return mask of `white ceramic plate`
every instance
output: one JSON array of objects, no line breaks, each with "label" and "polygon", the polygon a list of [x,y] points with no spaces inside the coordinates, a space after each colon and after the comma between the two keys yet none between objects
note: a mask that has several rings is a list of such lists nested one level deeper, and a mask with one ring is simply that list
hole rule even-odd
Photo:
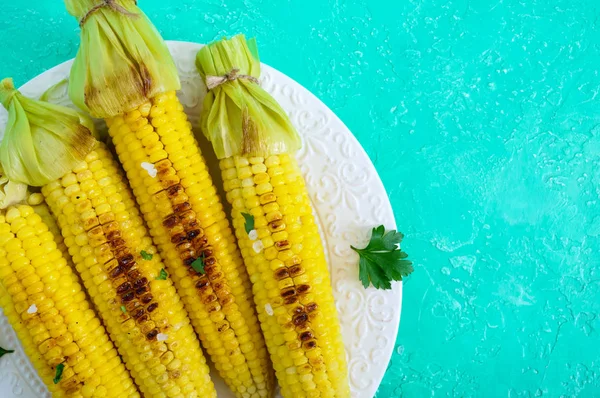
[{"label": "white ceramic plate", "polygon": [[[352,397],[370,398],[374,395],[382,379],[393,350],[399,324],[401,305],[401,284],[395,284],[391,291],[383,291],[363,288],[358,279],[358,256],[350,249],[350,245],[364,245],[368,240],[371,228],[383,223],[388,228],[395,228],[393,213],[381,180],[364,150],[344,124],[321,101],[295,81],[270,67],[263,65],[261,83],[281,104],[302,136],[304,145],[298,156],[322,233],[328,259],[347,354]],[[0,309],[0,346],[17,351],[0,359],[0,398],[16,397],[39,398],[49,395],[24,353],[11,327]],[[200,44],[172,41],[168,43],[177,65],[182,83],[180,97],[192,122],[197,123],[205,87],[195,68],[194,60]],[[72,61],[67,61],[34,78],[20,89],[24,94],[37,97],[49,87],[67,78]],[[71,104],[65,90],[52,93],[51,101],[67,105]],[[234,397],[213,372],[220,398]],[[4,131],[6,112],[2,109],[0,113],[0,131]],[[204,144],[204,152],[210,160],[210,148]]]}]

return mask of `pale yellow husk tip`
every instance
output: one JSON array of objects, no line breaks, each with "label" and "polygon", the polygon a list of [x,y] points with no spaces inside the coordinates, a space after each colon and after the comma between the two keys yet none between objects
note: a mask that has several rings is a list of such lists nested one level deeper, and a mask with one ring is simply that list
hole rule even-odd
[{"label": "pale yellow husk tip", "polygon": [[10,181],[0,166],[0,209],[5,209],[11,206],[16,204],[21,203],[27,198],[27,185],[22,183],[17,183]]},{"label": "pale yellow husk tip", "polygon": [[0,163],[3,167],[5,176],[9,181],[34,186],[42,186],[61,177],[75,167],[93,148],[96,142],[92,132],[93,124],[89,118],[70,108],[25,97],[15,89],[11,78],[0,81],[0,101],[8,112],[8,119],[0,147]]}]

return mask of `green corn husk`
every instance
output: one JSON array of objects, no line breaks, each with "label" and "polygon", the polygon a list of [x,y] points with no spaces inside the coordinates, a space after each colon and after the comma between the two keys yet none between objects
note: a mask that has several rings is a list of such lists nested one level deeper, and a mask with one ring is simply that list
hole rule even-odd
[{"label": "green corn husk", "polygon": [[68,79],[64,79],[50,87],[40,96],[39,100],[46,102],[52,102],[55,96],[58,96],[64,89],[64,91],[68,90]]},{"label": "green corn husk", "polygon": [[9,115],[3,139],[0,145],[0,163],[4,167],[5,176],[12,182],[35,186],[42,186],[63,176],[84,159],[94,146],[96,141],[93,134],[93,123],[89,118],[70,108],[28,98],[16,90],[11,79],[5,79],[0,82],[0,101],[7,110]]},{"label": "green corn husk", "polygon": [[[262,156],[297,151],[301,146],[301,141],[299,136],[285,112],[272,96],[249,78],[240,77],[232,81],[228,81],[210,90],[204,100],[201,118],[201,127],[204,134],[212,144],[219,159],[237,155],[247,155]],[[196,56],[196,65],[204,80],[208,76],[223,76],[238,68],[238,76],[247,75],[256,78],[260,77],[260,64],[255,39],[247,41],[244,35],[237,35],[229,39],[220,40],[203,47]]]},{"label": "green corn husk", "polygon": [[1,167],[0,168],[0,209],[5,209],[12,205],[14,205],[22,202],[26,199],[27,195],[27,185],[22,183],[17,183],[9,180]]},{"label": "green corn husk", "polygon": [[[93,117],[106,118],[122,114],[140,105],[157,94],[173,90],[179,90],[180,83],[176,68],[165,42],[147,17],[136,5],[135,0],[114,0],[115,5],[127,14],[105,5],[91,13],[83,24],[81,32],[81,44],[70,73],[69,95],[75,105],[91,114]],[[80,21],[95,6],[99,4],[99,0],[65,0],[68,12]]]}]

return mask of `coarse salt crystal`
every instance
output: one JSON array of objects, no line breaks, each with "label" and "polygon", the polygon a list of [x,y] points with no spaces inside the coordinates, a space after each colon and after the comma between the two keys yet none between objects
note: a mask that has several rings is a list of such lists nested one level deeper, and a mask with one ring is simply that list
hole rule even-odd
[{"label": "coarse salt crystal", "polygon": [[269,316],[273,316],[274,314],[274,312],[272,306],[270,304],[266,304],[265,306],[265,310],[266,312]]},{"label": "coarse salt crystal", "polygon": [[256,230],[254,229],[250,231],[248,235],[250,239],[250,240],[254,241],[257,240],[258,236],[258,234]]},{"label": "coarse salt crystal", "polygon": [[166,341],[168,339],[168,335],[167,334],[159,333],[157,336],[157,341]]},{"label": "coarse salt crystal", "polygon": [[142,162],[141,165],[142,168],[147,171],[150,176],[150,177],[155,178],[157,175],[157,170],[154,164],[147,162]]},{"label": "coarse salt crystal", "polygon": [[28,308],[27,313],[29,314],[33,314],[37,313],[38,310],[36,304],[33,304]]},{"label": "coarse salt crystal", "polygon": [[178,331],[179,330],[184,326],[185,326],[185,323],[180,322],[180,323],[175,324],[173,328],[174,331]]},{"label": "coarse salt crystal", "polygon": [[263,245],[262,241],[255,241],[253,244],[253,249],[256,253],[260,253],[264,248],[264,243]]}]

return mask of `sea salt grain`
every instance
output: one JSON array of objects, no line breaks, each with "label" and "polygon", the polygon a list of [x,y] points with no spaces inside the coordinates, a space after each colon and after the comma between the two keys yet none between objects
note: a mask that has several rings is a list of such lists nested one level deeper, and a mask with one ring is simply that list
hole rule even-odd
[{"label": "sea salt grain", "polygon": [[251,230],[248,235],[250,240],[254,241],[257,240],[258,236],[258,234],[256,230]]},{"label": "sea salt grain", "polygon": [[37,313],[38,310],[36,304],[34,304],[30,306],[27,311],[28,314],[33,314]]},{"label": "sea salt grain", "polygon": [[154,164],[146,162],[142,162],[141,165],[142,168],[147,171],[150,177],[155,178],[157,175],[157,169],[156,169]]},{"label": "sea salt grain", "polygon": [[265,310],[266,312],[269,316],[273,316],[274,314],[274,312],[272,306],[270,304],[266,304],[265,306]]},{"label": "sea salt grain", "polygon": [[179,330],[186,325],[185,324],[185,323],[180,322],[180,323],[175,324],[173,328],[174,331],[178,331]]},{"label": "sea salt grain", "polygon": [[166,341],[168,339],[168,335],[167,334],[159,333],[157,336],[157,341]]},{"label": "sea salt grain", "polygon": [[260,253],[264,248],[264,243],[263,245],[262,241],[255,241],[253,244],[253,249],[256,253]]}]

